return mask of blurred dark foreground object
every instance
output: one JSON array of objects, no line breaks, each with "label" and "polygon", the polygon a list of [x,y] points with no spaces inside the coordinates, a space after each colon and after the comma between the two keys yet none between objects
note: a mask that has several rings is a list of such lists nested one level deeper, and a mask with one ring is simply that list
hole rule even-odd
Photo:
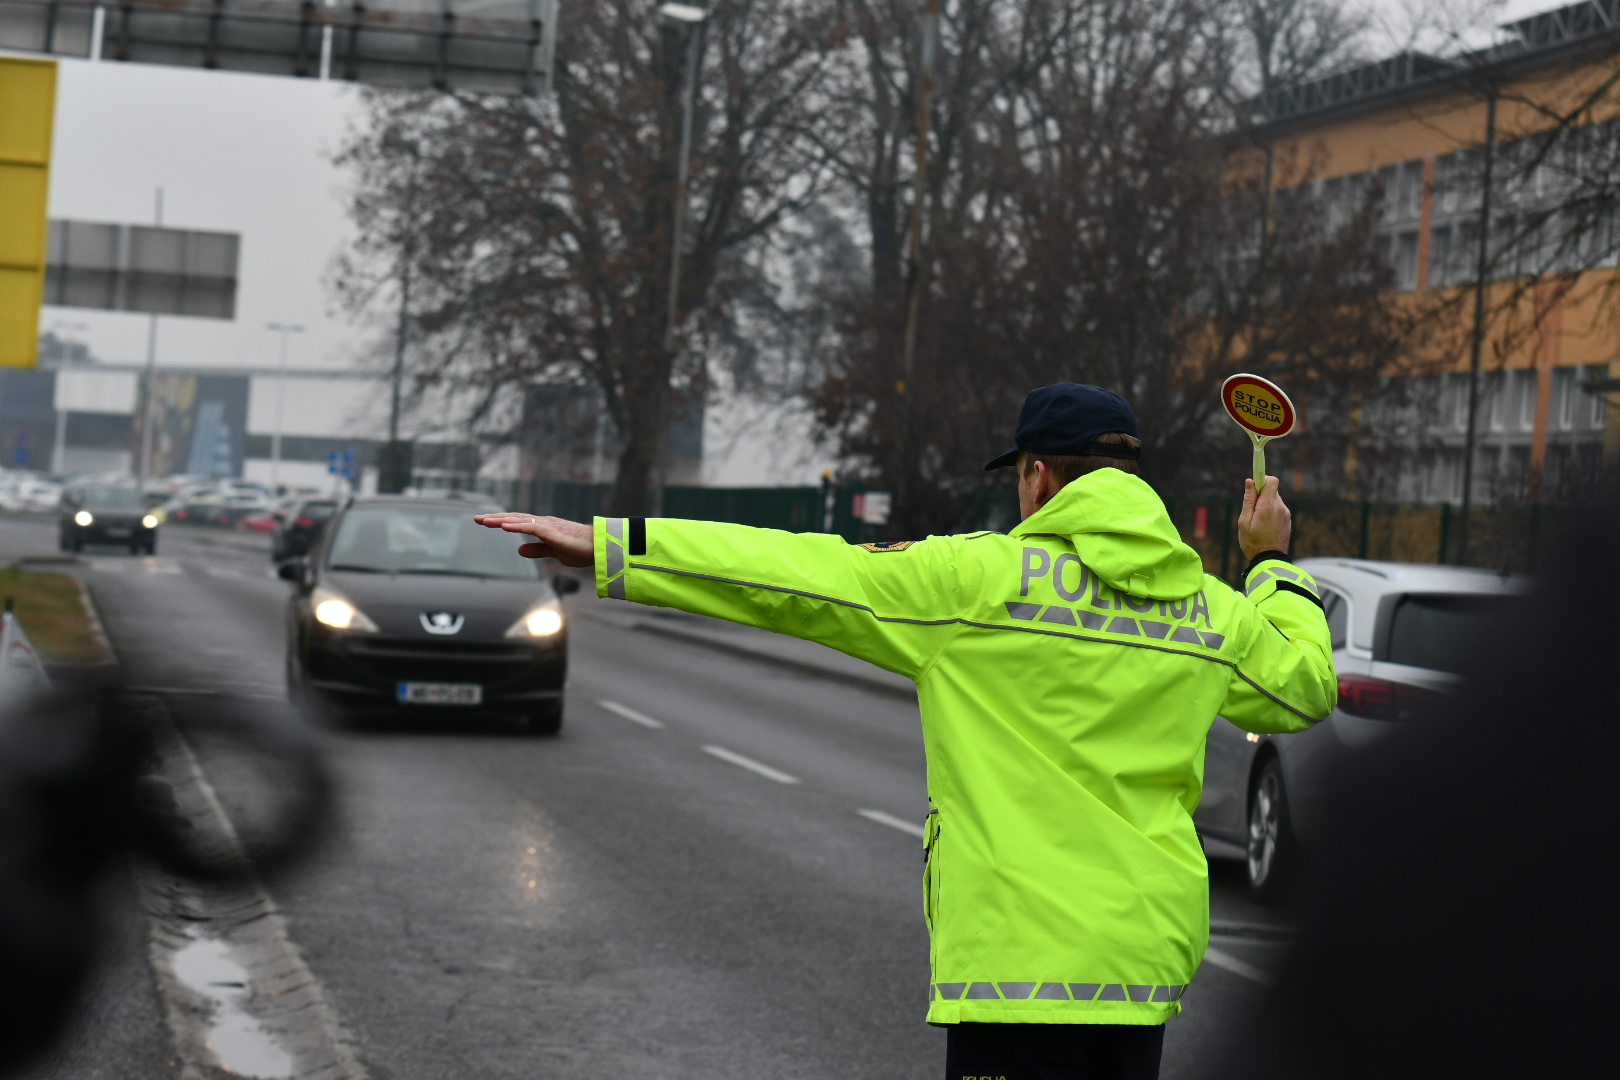
[{"label": "blurred dark foreground object", "polygon": [[292,723],[273,723],[225,699],[187,729],[242,757],[271,765],[279,786],[271,819],[239,837],[197,830],[179,805],[163,764],[195,763],[159,698],[129,693],[111,682],[54,696],[14,697],[0,703],[0,1074],[48,1046],[75,1004],[76,993],[98,958],[106,926],[102,886],[109,875],[127,867],[126,855],[143,857],[169,872],[195,881],[226,882],[273,873],[304,852],[318,834],[330,804],[330,786],[312,738]]},{"label": "blurred dark foreground object", "polygon": [[1219,1080],[1394,1080],[1445,1077],[1553,1078],[1613,1075],[1615,1055],[1603,1018],[1617,997],[1617,770],[1620,766],[1620,716],[1615,674],[1620,662],[1620,512],[1612,499],[1574,531],[1557,559],[1479,657],[1467,686],[1443,718],[1409,727],[1332,786],[1332,841],[1300,892],[1308,933],[1206,1074]]}]

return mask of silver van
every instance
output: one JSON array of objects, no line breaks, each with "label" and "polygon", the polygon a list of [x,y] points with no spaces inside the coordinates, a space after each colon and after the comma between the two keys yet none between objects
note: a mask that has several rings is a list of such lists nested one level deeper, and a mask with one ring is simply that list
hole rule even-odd
[{"label": "silver van", "polygon": [[1250,890],[1261,899],[1271,898],[1293,863],[1310,850],[1324,810],[1318,797],[1325,772],[1388,735],[1397,725],[1423,717],[1453,691],[1473,649],[1513,597],[1528,590],[1531,579],[1470,568],[1315,557],[1298,563],[1317,580],[1331,633],[1339,685],[1339,703],[1330,716],[1305,733],[1255,736],[1218,717],[1208,736],[1203,794],[1194,818],[1209,858],[1244,859]]}]

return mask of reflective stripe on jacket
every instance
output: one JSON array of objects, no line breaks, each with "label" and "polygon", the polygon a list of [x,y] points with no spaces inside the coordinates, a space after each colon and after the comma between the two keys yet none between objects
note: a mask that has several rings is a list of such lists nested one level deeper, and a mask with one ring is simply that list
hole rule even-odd
[{"label": "reflective stripe on jacket", "polygon": [[1174,1013],[1208,946],[1207,866],[1191,819],[1201,794],[1206,734],[1218,713],[1250,732],[1300,731],[1332,711],[1337,691],[1327,626],[1310,575],[1278,559],[1253,568],[1247,597],[1202,572],[1198,555],[1181,542],[1157,494],[1137,477],[1108,467],[1079,478],[1009,534],[979,533],[888,545],[850,545],[835,537],[675,519],[595,519],[596,575],[600,595],[709,615],[821,642],[917,682],[932,808],[925,829],[924,909],[931,937],[930,1021],[1158,1024]]}]

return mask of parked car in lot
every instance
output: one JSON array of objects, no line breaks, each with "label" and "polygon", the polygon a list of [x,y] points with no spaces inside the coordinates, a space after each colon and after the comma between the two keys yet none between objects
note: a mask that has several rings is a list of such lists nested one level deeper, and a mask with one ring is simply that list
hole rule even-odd
[{"label": "parked car in lot", "polygon": [[223,503],[224,497],[218,490],[210,488],[192,488],[179,491],[165,507],[166,520],[194,524],[209,524]]},{"label": "parked car in lot", "polygon": [[1468,568],[1338,559],[1304,559],[1298,564],[1317,580],[1330,629],[1339,684],[1339,703],[1331,715],[1306,732],[1255,736],[1218,717],[1208,736],[1203,795],[1194,819],[1211,857],[1242,856],[1251,892],[1263,899],[1273,895],[1295,862],[1310,852],[1324,810],[1316,799],[1325,772],[1388,735],[1399,724],[1420,721],[1454,692],[1469,656],[1514,596],[1529,589],[1528,579]]},{"label": "parked car in lot", "polygon": [[522,719],[531,733],[554,734],[561,728],[567,659],[567,625],[558,594],[579,588],[573,576],[548,577],[545,563],[521,558],[511,537],[476,526],[466,502],[389,496],[352,499],[334,516],[310,555],[283,563],[280,574],[297,585],[290,600],[287,639],[287,677],[292,697],[322,708],[503,715]]},{"label": "parked car in lot", "polygon": [[50,511],[57,508],[63,490],[61,485],[39,477],[26,474],[10,474],[0,477],[0,509],[15,511]]},{"label": "parked car in lot", "polygon": [[59,544],[62,550],[76,552],[91,544],[126,546],[132,553],[155,554],[159,521],[156,514],[147,508],[140,491],[134,486],[101,483],[68,488],[64,491],[58,508]]},{"label": "parked car in lot", "polygon": [[337,501],[330,497],[300,499],[285,508],[274,528],[271,543],[271,561],[281,562],[289,558],[307,554],[338,507]]}]

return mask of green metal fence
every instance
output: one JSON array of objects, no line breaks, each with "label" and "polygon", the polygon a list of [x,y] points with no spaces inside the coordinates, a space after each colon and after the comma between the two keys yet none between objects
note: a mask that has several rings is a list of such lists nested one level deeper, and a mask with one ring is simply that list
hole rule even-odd
[{"label": "green metal fence", "polygon": [[[1294,523],[1291,555],[1298,557],[1325,556],[1425,563],[1457,563],[1461,544],[1459,512],[1449,504],[1409,504],[1289,497]],[[855,544],[885,538],[885,528],[856,520],[854,498],[867,490],[861,484],[844,484],[815,487],[667,487],[664,494],[664,512],[667,517],[729,522],[796,532],[832,532]],[[1553,506],[1476,506],[1470,513],[1467,563],[1489,569],[1531,573],[1570,517],[1570,508]],[[477,491],[510,509],[585,521],[604,512],[612,487],[547,480],[448,480],[418,476],[421,488]],[[1207,571],[1231,582],[1245,562],[1235,539],[1240,499],[1169,494],[1164,501],[1182,538],[1199,552]],[[979,510],[980,528],[1009,528],[1017,519],[1016,496],[1010,491],[987,494]]]},{"label": "green metal fence", "polygon": [[[664,488],[664,516],[697,520],[721,521],[798,532],[832,532],[855,544],[882,538],[882,528],[856,519],[854,499],[868,489],[862,484],[846,484],[815,487],[758,487],[744,488],[672,486]],[[417,475],[413,484],[421,490],[475,491],[512,510],[584,521],[605,512],[612,487],[536,478],[508,480]]]}]

